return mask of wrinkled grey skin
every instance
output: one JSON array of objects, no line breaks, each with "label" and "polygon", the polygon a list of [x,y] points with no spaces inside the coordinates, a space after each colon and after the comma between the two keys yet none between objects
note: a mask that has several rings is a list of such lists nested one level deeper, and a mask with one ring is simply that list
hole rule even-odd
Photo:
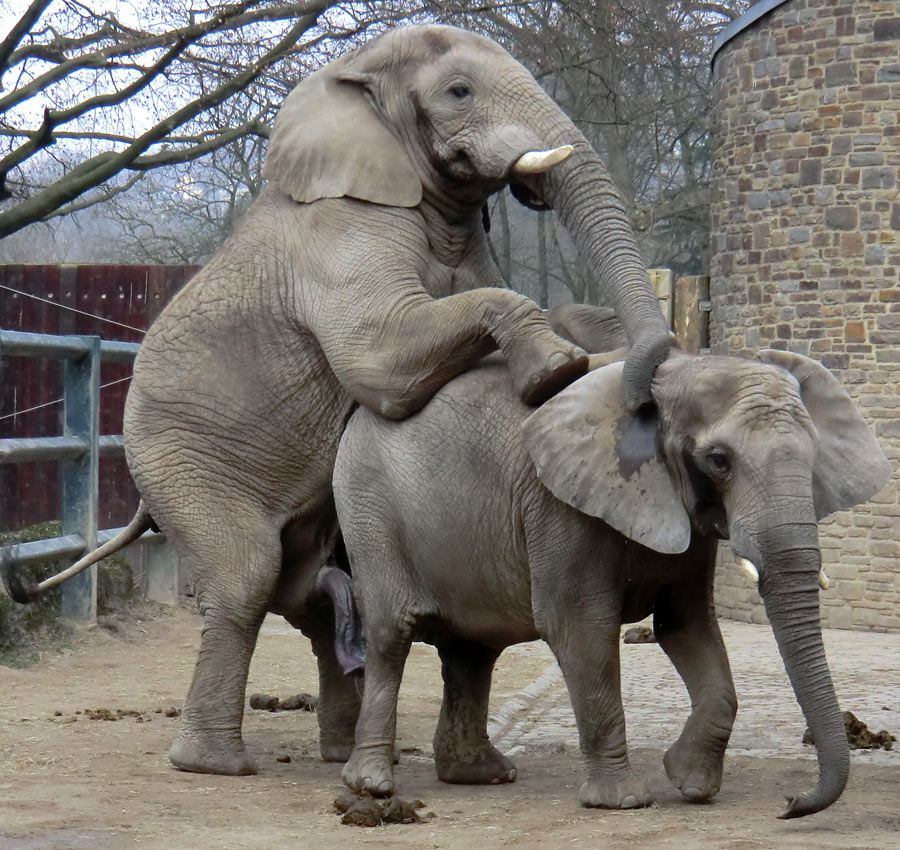
[{"label": "wrinkled grey skin", "polygon": [[528,194],[557,208],[618,307],[640,356],[632,359],[631,403],[646,399],[652,369],[667,351],[669,342],[621,205],[595,153],[522,67],[493,42],[452,28],[428,27],[393,31],[305,79],[287,99],[276,122],[265,172],[271,182],[220,251],[169,305],[150,329],[140,349],[125,409],[124,429],[127,460],[149,515],[174,544],[193,581],[204,622],[201,650],[170,759],[180,769],[227,774],[256,772],[240,735],[247,674],[260,623],[268,610],[281,614],[310,637],[320,666],[320,744],[325,760],[347,759],[360,700],[355,680],[344,678],[334,656],[332,614],[312,596],[313,576],[336,533],[330,480],[340,435],[357,402],[392,419],[414,414],[446,382],[495,347],[505,356],[518,397],[537,403],[586,370],[585,352],[555,334],[533,302],[506,289],[488,251],[480,212],[488,196],[510,180],[510,169],[526,151],[571,142],[576,152],[548,172],[524,178]]},{"label": "wrinkled grey skin", "polygon": [[401,423],[384,421],[362,409],[354,414],[343,437],[335,470],[335,498],[368,644],[364,695],[354,751],[342,774],[350,788],[390,795],[397,691],[409,645],[416,638],[436,644],[446,685],[434,746],[437,775],[446,782],[512,782],[516,769],[487,739],[486,724],[492,666],[504,646],[541,637],[549,643],[562,668],[575,713],[588,774],[579,794],[581,805],[614,808],[642,807],[652,800],[647,784],[629,767],[619,680],[619,625],[653,615],[657,639],[687,685],[693,707],[683,731],[663,759],[668,776],[689,800],[708,800],[719,790],[724,754],[737,708],[729,664],[714,612],[713,583],[717,538],[730,536],[734,550],[758,564],[763,599],[798,700],[818,743],[820,778],[816,790],[792,799],[782,817],[806,815],[831,805],[844,788],[849,764],[846,737],[824,654],[818,618],[817,516],[869,497],[889,479],[890,467],[850,399],[824,367],[798,355],[761,351],[760,360],[673,355],[658,369],[652,386],[657,412],[638,426],[622,405],[622,363],[608,365],[583,377],[533,413],[511,394],[503,363],[493,358],[444,387],[418,416]]}]

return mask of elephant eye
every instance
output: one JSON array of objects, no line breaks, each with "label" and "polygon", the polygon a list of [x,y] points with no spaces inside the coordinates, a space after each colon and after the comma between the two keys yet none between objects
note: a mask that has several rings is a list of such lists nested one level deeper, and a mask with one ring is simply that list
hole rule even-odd
[{"label": "elephant eye", "polygon": [[731,468],[730,460],[727,453],[723,450],[719,448],[714,448],[705,453],[705,458],[710,470],[720,475],[724,475],[730,472]]},{"label": "elephant eye", "polygon": [[469,96],[471,93],[470,89],[465,85],[461,84],[458,84],[449,89],[449,93],[458,99],[463,99]]}]

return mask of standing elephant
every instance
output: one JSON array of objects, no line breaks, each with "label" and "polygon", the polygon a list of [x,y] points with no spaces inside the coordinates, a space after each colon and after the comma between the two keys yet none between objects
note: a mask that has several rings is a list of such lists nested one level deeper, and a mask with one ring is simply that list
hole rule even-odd
[{"label": "standing elephant", "polygon": [[622,362],[591,371],[533,413],[510,392],[504,365],[495,359],[447,384],[416,418],[392,423],[359,409],[349,423],[338,453],[334,482],[335,499],[367,640],[365,686],[354,751],[342,774],[349,787],[381,795],[394,791],[392,760],[398,686],[411,639],[433,641],[441,657],[445,693],[434,742],[436,774],[447,782],[504,782],[516,778],[512,763],[491,746],[486,730],[491,670],[504,646],[541,637],[549,643],[561,666],[573,705],[589,776],[579,792],[582,805],[625,809],[650,803],[650,790],[629,766],[619,679],[619,625],[653,615],[657,639],[686,684],[693,708],[683,731],[664,758],[670,780],[692,801],[716,795],[737,704],[728,661],[712,603],[717,540],[730,538],[733,551],[759,565],[759,588],[792,685],[819,749],[819,783],[814,791],[791,798],[781,817],[797,817],[821,810],[837,800],[847,780],[849,757],[844,727],[827,666],[819,623],[817,519],[867,499],[889,480],[891,468],[849,397],[826,368],[800,355],[764,350],[758,360],[674,354],[657,369],[651,390],[656,406],[631,415],[622,404]]},{"label": "standing elephant", "polygon": [[[247,674],[260,623],[268,610],[279,613],[310,636],[320,671],[320,746],[324,759],[345,760],[352,748],[359,697],[335,657],[330,609],[320,606],[318,566],[336,531],[331,480],[340,434],[357,403],[389,418],[403,418],[421,409],[440,387],[494,348],[503,353],[518,397],[538,404],[587,369],[585,351],[555,334],[533,301],[506,289],[488,250],[480,213],[489,195],[512,182],[521,198],[555,208],[619,314],[633,348],[626,366],[625,396],[631,409],[647,401],[653,370],[669,351],[667,331],[619,198],[595,151],[520,64],[491,40],[447,26],[394,29],[308,77],[288,96],[275,122],[265,171],[270,183],[213,259],[164,310],[141,345],[125,409],[124,430],[128,464],[143,499],[141,512],[110,548],[120,547],[155,522],[175,546],[192,579],[204,621],[199,657],[170,760],[183,770],[227,774],[256,772],[240,734]],[[7,583],[22,599],[34,594],[7,574]],[[97,559],[88,555],[74,570]]]}]

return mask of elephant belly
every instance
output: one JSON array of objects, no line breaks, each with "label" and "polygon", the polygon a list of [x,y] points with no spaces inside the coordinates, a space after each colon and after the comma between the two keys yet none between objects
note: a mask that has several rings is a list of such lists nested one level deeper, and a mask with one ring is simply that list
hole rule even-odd
[{"label": "elephant belly", "polygon": [[539,637],[529,606],[523,605],[521,594],[502,588],[488,587],[481,581],[462,587],[458,586],[456,593],[438,588],[431,588],[434,597],[427,601],[417,619],[416,638],[426,642],[437,643],[449,639],[463,639],[499,649],[518,643],[534,640]]}]

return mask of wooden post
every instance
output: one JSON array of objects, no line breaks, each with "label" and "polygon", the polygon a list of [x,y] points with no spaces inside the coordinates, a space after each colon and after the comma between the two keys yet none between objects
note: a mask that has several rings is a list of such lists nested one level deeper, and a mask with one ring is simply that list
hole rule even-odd
[{"label": "wooden post", "polygon": [[670,329],[673,327],[673,274],[671,270],[667,269],[650,269],[649,272],[651,283],[658,296],[660,307]]},{"label": "wooden post", "polygon": [[[99,418],[100,372],[101,350],[99,337],[83,337],[89,342],[90,351],[80,358],[66,360],[64,367],[64,436],[78,438],[88,445],[81,457],[60,461],[61,477],[62,535],[78,534],[84,539],[88,552],[96,548],[98,514]],[[81,622],[93,622],[96,618],[97,590],[97,567],[95,565],[63,584],[61,595],[61,607],[64,617]]]},{"label": "wooden post", "polygon": [[695,353],[709,348],[710,287],[709,276],[686,276],[678,279],[675,289],[674,307],[672,328],[681,347],[684,351]]}]

